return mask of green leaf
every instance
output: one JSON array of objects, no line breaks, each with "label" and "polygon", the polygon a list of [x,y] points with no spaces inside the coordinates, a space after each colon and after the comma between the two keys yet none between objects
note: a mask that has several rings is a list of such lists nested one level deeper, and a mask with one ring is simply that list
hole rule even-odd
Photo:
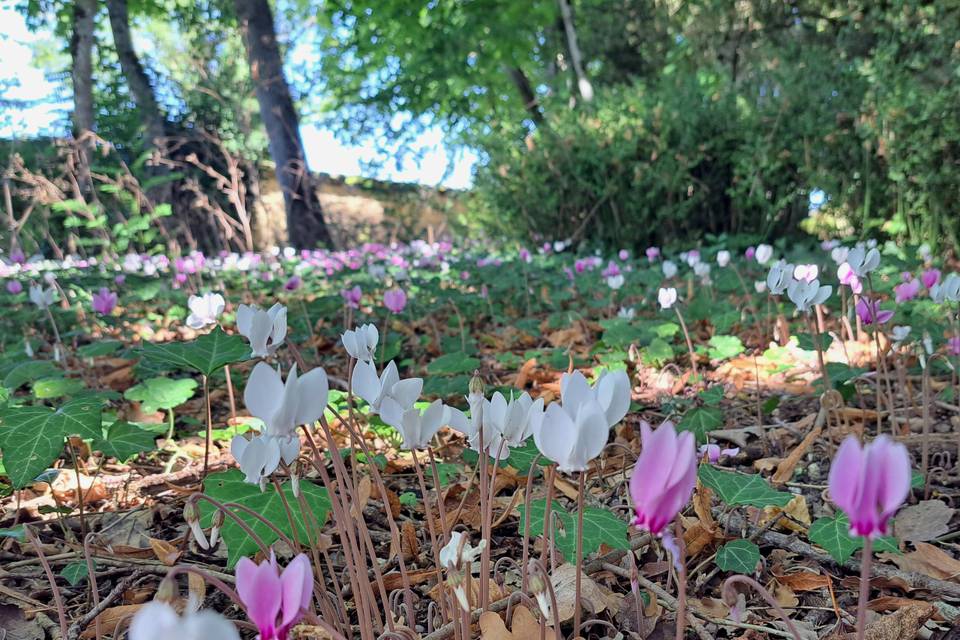
[{"label": "green leaf", "polygon": [[20,525],[12,528],[8,528],[0,529],[0,538],[12,538],[22,540],[25,538],[25,531],[23,525]]},{"label": "green leaf", "polygon": [[160,377],[147,379],[147,380],[126,390],[124,397],[128,400],[141,402],[143,411],[147,413],[153,413],[159,410],[170,410],[188,401],[193,396],[198,383],[192,378],[175,379]]},{"label": "green leaf", "polygon": [[7,473],[16,488],[22,488],[34,482],[36,477],[50,466],[57,458],[62,450],[65,435],[78,435],[86,439],[98,440],[102,437],[101,414],[102,402],[80,399],[66,403],[56,410],[45,407],[22,407],[5,409],[0,415],[2,422],[0,426],[0,447],[3,451]]},{"label": "green leaf", "polygon": [[26,383],[45,377],[60,373],[60,369],[53,362],[45,360],[34,360],[21,363],[11,370],[4,378],[3,385],[9,389],[14,390]]},{"label": "green leaf", "polygon": [[439,375],[448,375],[462,373],[471,373],[481,365],[480,360],[461,352],[455,352],[440,356],[431,362],[427,367],[428,373]]},{"label": "green leaf", "polygon": [[241,336],[226,334],[221,328],[217,327],[212,331],[191,342],[145,343],[142,351],[144,359],[156,364],[169,365],[196,371],[207,377],[225,365],[245,360],[250,356],[250,348]]},{"label": "green leaf", "polygon": [[774,490],[761,476],[754,474],[742,474],[730,471],[725,471],[708,464],[701,464],[698,473],[699,480],[706,486],[714,490],[723,502],[731,506],[746,505],[758,507],[776,506],[783,507],[793,498],[792,494]]},{"label": "green leaf", "polygon": [[723,360],[732,358],[738,355],[744,351],[744,345],[738,336],[726,335],[714,335],[709,339],[708,344],[709,345],[708,354],[711,359],[718,360]]},{"label": "green leaf", "polygon": [[718,550],[716,557],[716,564],[720,569],[748,575],[756,571],[757,565],[761,558],[760,549],[756,544],[749,540],[739,539],[727,543]]},{"label": "green leaf", "polygon": [[[816,344],[812,335],[808,332],[804,332],[797,335],[797,344],[799,348],[808,351],[816,351]],[[833,337],[829,334],[820,334],[820,341],[821,349],[825,352],[831,345],[833,341]]]},{"label": "green leaf", "polygon": [[[589,507],[584,509],[583,524],[583,550],[585,556],[598,551],[604,544],[612,548],[629,549],[628,528],[627,522],[619,518],[609,510]],[[554,525],[553,533],[555,544],[569,562],[576,561],[577,531],[577,514],[567,512],[555,501],[552,507],[551,515]],[[530,538],[542,535],[543,531],[546,503],[545,499],[532,501],[530,505]],[[523,534],[526,515],[522,504],[520,508],[519,535]]]},{"label": "green leaf", "polygon": [[652,366],[661,366],[673,359],[674,355],[674,351],[670,344],[663,339],[658,337],[652,340],[648,346],[642,350],[642,358],[645,365]]},{"label": "green leaf", "polygon": [[723,413],[718,407],[696,407],[685,413],[681,420],[677,426],[680,431],[689,431],[695,434],[697,443],[705,445],[708,441],[708,432],[720,427],[724,424]]},{"label": "green leaf", "polygon": [[416,506],[419,500],[416,493],[410,492],[404,492],[400,494],[398,499],[400,504],[404,506],[411,507]]},{"label": "green leaf", "polygon": [[698,395],[705,405],[712,406],[718,405],[724,399],[724,389],[722,385],[716,385],[698,393]]},{"label": "green leaf", "polygon": [[77,349],[77,356],[84,358],[92,358],[110,355],[116,352],[123,346],[122,342],[115,340],[103,340],[85,345]]},{"label": "green leaf", "polygon": [[113,457],[120,461],[124,461],[139,453],[153,450],[156,445],[156,434],[150,432],[124,421],[119,421],[111,425],[106,437],[96,442],[94,446],[105,454]]},{"label": "green leaf", "polygon": [[68,564],[60,571],[59,575],[65,579],[71,586],[75,586],[88,577],[88,568],[86,562],[73,562]]},{"label": "green leaf", "polygon": [[[245,483],[243,474],[237,469],[209,475],[204,484],[206,494],[224,503],[238,503],[250,508],[267,519],[287,535],[292,537],[293,530],[282,500],[275,487],[269,486],[263,493],[257,485]],[[299,539],[305,542],[309,541],[308,531],[317,532],[315,522],[321,524],[326,520],[330,509],[330,502],[326,490],[303,478],[300,482],[300,491],[311,511],[305,517],[301,510],[300,502],[293,494],[290,483],[283,484],[283,493],[296,526]],[[221,533],[228,550],[228,568],[232,569],[241,557],[254,555],[259,549],[257,543],[230,517],[226,517]],[[237,515],[268,545],[272,544],[279,538],[270,528],[250,515],[238,510]],[[204,527],[210,527],[214,508],[201,500],[201,520]]]},{"label": "green leaf", "polygon": [[85,388],[82,380],[75,378],[53,377],[45,377],[35,381],[32,388],[34,396],[38,399],[46,399],[57,398],[72,395]]},{"label": "green leaf", "polygon": [[[847,516],[843,513],[839,513],[831,517],[819,518],[811,524],[808,534],[810,540],[825,549],[837,563],[842,563],[853,555],[853,553],[863,547],[863,541],[861,537],[851,536],[849,532],[850,526]],[[887,536],[878,538],[873,541],[874,552],[885,552],[900,553],[896,538]]]}]

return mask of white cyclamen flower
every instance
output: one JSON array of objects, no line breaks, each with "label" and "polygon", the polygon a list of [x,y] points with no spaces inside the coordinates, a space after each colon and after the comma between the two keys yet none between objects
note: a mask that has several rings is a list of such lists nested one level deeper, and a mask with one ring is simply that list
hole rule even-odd
[{"label": "white cyclamen flower", "polygon": [[36,285],[31,285],[29,289],[29,300],[40,309],[47,309],[57,298],[57,290],[52,286],[45,289]]},{"label": "white cyclamen flower", "polygon": [[847,262],[849,254],[849,248],[841,246],[836,246],[831,251],[831,257],[838,266],[846,262]]},{"label": "white cyclamen flower", "polygon": [[431,439],[444,424],[449,424],[451,417],[450,410],[438,399],[433,402],[422,412],[416,407],[403,411],[400,424],[395,426],[402,436],[403,442],[402,447],[407,450],[422,449],[427,448]]},{"label": "white cyclamen flower", "polygon": [[323,368],[316,368],[299,378],[294,364],[284,384],[280,373],[261,361],[253,370],[244,391],[244,401],[251,414],[261,420],[265,426],[263,432],[249,440],[241,435],[235,436],[231,442],[231,452],[245,474],[247,483],[259,483],[279,467],[280,459],[289,465],[298,457],[300,449],[300,441],[295,428],[303,424],[311,425],[321,417],[327,404],[329,390],[327,377]]},{"label": "white cyclamen flower", "polygon": [[342,343],[350,356],[358,360],[368,362],[374,360],[375,352],[379,337],[379,333],[377,327],[371,323],[359,326],[353,330],[349,330],[343,333],[341,337]]},{"label": "white cyclamen flower", "polygon": [[469,570],[472,564],[486,547],[486,540],[481,540],[478,545],[474,547],[470,544],[466,534],[460,531],[452,531],[450,541],[440,550],[439,557],[441,566],[461,570]]},{"label": "white cyclamen flower", "polygon": [[623,319],[630,320],[634,319],[636,313],[634,307],[620,307],[617,314],[618,318]]},{"label": "white cyclamen flower", "polygon": [[793,282],[794,265],[785,262],[781,260],[772,265],[768,274],[766,282],[768,291],[773,295],[782,295]]},{"label": "white cyclamen flower", "polygon": [[152,601],[139,609],[130,624],[128,636],[129,640],[169,640],[174,637],[180,640],[240,640],[240,636],[233,624],[223,616],[213,611],[189,612],[180,617],[172,606],[162,601]]},{"label": "white cyclamen flower", "polygon": [[672,287],[667,288],[660,288],[658,292],[658,302],[662,310],[670,309],[676,303],[678,295],[676,288]]},{"label": "white cyclamen flower", "polygon": [[588,463],[600,453],[606,444],[610,428],[625,416],[630,404],[630,387],[628,375],[623,370],[603,375],[592,388],[578,370],[570,374],[564,374],[561,379],[561,404],[552,403],[541,416],[535,416],[533,428],[534,438],[539,450],[548,458],[556,462],[560,471],[569,472],[586,470]]},{"label": "white cyclamen flower", "polygon": [[669,260],[664,260],[661,267],[664,277],[668,279],[672,278],[677,275],[678,269],[677,265],[673,262]]},{"label": "white cyclamen flower", "polygon": [[857,276],[862,278],[877,268],[880,262],[880,254],[878,249],[874,248],[868,249],[862,246],[857,246],[850,250],[846,262],[850,268]]},{"label": "white cyclamen flower", "polygon": [[191,295],[188,300],[188,306],[190,313],[186,320],[187,326],[193,329],[200,329],[209,325],[215,324],[223,311],[225,306],[225,301],[222,295],[218,293],[207,292],[201,296]]},{"label": "white cyclamen flower", "polygon": [[485,439],[491,437],[495,434],[499,435],[507,446],[514,447],[521,446],[532,435],[533,423],[544,410],[544,402],[541,397],[534,401],[528,393],[524,391],[517,400],[511,396],[509,403],[501,392],[495,392],[490,400],[483,399],[482,421]]},{"label": "white cyclamen flower", "polygon": [[765,281],[755,281],[754,284],[755,291],[758,293],[764,293],[767,289],[767,285]]},{"label": "white cyclamen flower", "polygon": [[252,351],[252,357],[267,357],[272,356],[283,342],[287,331],[287,308],[277,303],[265,311],[255,306],[240,305],[237,312],[237,327],[240,334],[247,338],[251,345]]},{"label": "white cyclamen flower", "polygon": [[619,290],[623,285],[625,281],[624,276],[621,274],[611,276],[607,277],[606,281],[609,288],[615,290]]},{"label": "white cyclamen flower", "polygon": [[385,366],[383,371],[378,377],[375,365],[371,362],[360,361],[355,365],[351,380],[352,391],[369,404],[371,413],[377,413],[385,423],[399,429],[402,424],[404,412],[412,409],[423,388],[423,381],[420,377],[400,380],[396,364],[393,360]]},{"label": "white cyclamen flower", "polygon": [[724,250],[720,250],[717,254],[716,258],[718,266],[722,268],[726,267],[729,263],[731,259],[731,255],[730,251]]},{"label": "white cyclamen flower", "polygon": [[755,254],[755,258],[759,265],[764,265],[773,257],[773,246],[766,244],[761,244],[756,247]]},{"label": "white cyclamen flower", "polygon": [[788,296],[800,312],[807,313],[813,306],[824,303],[830,296],[832,292],[832,287],[828,285],[821,286],[818,279],[809,282],[795,280],[788,286]]},{"label": "white cyclamen flower", "polygon": [[933,285],[930,290],[930,295],[932,300],[939,304],[947,302],[960,302],[960,276],[956,273],[950,273],[940,282]]}]

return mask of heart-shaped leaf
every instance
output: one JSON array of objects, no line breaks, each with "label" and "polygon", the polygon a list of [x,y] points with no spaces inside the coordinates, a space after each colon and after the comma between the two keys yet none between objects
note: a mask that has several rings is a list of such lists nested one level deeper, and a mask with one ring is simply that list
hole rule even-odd
[{"label": "heart-shaped leaf", "polygon": [[147,413],[153,413],[159,410],[170,410],[188,401],[193,395],[197,386],[197,382],[191,378],[176,379],[160,377],[148,379],[141,383],[130,388],[124,393],[124,397],[128,400],[141,402],[143,411]]},{"label": "heart-shaped leaf", "polygon": [[757,565],[761,558],[759,547],[750,540],[740,539],[726,543],[717,551],[716,564],[720,569],[749,575],[756,571]]},{"label": "heart-shaped leaf", "polygon": [[[820,518],[813,522],[808,533],[809,539],[826,550],[836,562],[841,563],[851,557],[853,553],[863,547],[863,540],[859,537],[851,536],[849,532],[850,526],[847,516],[841,512],[831,517]],[[883,551],[895,553],[900,553],[896,539],[888,536],[878,538],[873,541],[874,552]]]},{"label": "heart-shaped leaf", "polygon": [[461,352],[456,352],[443,355],[433,360],[427,367],[429,374],[446,375],[462,373],[471,373],[480,366],[480,360]]},{"label": "heart-shaped leaf", "polygon": [[111,425],[106,437],[96,442],[94,448],[121,461],[125,461],[138,453],[154,450],[156,444],[156,434],[143,429],[124,421],[119,421]]},{"label": "heart-shaped leaf", "polygon": [[774,490],[761,476],[754,474],[742,474],[730,471],[721,470],[711,464],[701,464],[698,473],[699,480],[706,486],[714,490],[720,500],[731,506],[746,505],[760,507],[774,506],[783,507],[793,498],[792,494]]},{"label": "heart-shaped leaf", "polygon": [[[262,493],[258,485],[245,483],[243,474],[237,469],[208,476],[204,485],[205,493],[223,503],[239,503],[262,515],[287,535],[293,537],[291,524],[284,503],[274,486],[269,486]],[[231,517],[226,517],[222,530],[222,536],[228,551],[228,568],[233,568],[241,557],[254,555],[260,547]],[[300,480],[300,491],[313,514],[306,514],[310,533],[317,530],[315,523],[322,524],[326,519],[331,506],[326,490],[306,480]],[[300,501],[294,496],[290,483],[284,483],[283,488],[285,500],[297,528],[297,537],[304,542],[309,541],[308,528],[304,526],[304,515],[301,510]],[[269,546],[279,538],[271,529],[257,519],[237,509],[238,516]],[[201,501],[201,522],[204,527],[209,527],[214,509],[209,503]]]},{"label": "heart-shaped leaf", "polygon": [[[587,555],[599,551],[602,545],[619,549],[629,549],[628,528],[627,522],[605,509],[585,507],[583,519],[583,553]],[[554,543],[568,561],[573,563],[576,559],[577,533],[577,513],[567,513],[559,503],[554,502],[551,513],[551,519],[554,525],[553,530]],[[546,503],[545,499],[532,501],[530,505],[530,538],[543,534]],[[523,534],[525,523],[524,507],[520,505],[519,535]]]},{"label": "heart-shaped leaf", "polygon": [[145,343],[142,351],[144,359],[158,364],[174,366],[198,372],[208,377],[225,365],[247,359],[250,354],[250,348],[241,336],[227,334],[218,327],[208,333],[191,342]]},{"label": "heart-shaped leaf", "polygon": [[685,413],[677,426],[680,431],[691,431],[696,437],[697,444],[706,444],[709,439],[709,432],[723,426],[724,422],[722,410],[717,407],[709,406],[696,407]]}]

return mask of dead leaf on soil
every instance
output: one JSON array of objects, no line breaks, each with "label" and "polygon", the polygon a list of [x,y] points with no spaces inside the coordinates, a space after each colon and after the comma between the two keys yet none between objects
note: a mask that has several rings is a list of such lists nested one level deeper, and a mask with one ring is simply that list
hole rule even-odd
[{"label": "dead leaf on soil", "polygon": [[925,500],[902,509],[898,514],[894,524],[894,535],[899,539],[911,542],[927,542],[950,532],[949,522],[957,511],[939,500]]},{"label": "dead leaf on soil", "polygon": [[904,640],[916,638],[921,626],[935,614],[936,606],[930,603],[916,603],[915,605],[904,607],[889,615],[885,616],[868,626],[866,630],[866,640]]},{"label": "dead leaf on soil", "polygon": [[[557,569],[551,577],[552,582],[555,593],[559,618],[561,622],[565,622],[573,618],[576,599],[575,586],[577,566],[570,564],[564,564]],[[594,616],[608,609],[614,611],[619,610],[622,596],[618,596],[596,584],[589,576],[581,575],[581,597],[580,604],[587,613]]]},{"label": "dead leaf on soil", "polygon": [[173,566],[178,560],[181,554],[180,550],[172,544],[163,540],[153,538],[149,538],[149,543],[157,559],[166,566]]},{"label": "dead leaf on soil", "polygon": [[883,560],[894,562],[901,570],[921,573],[942,580],[951,580],[960,583],[960,561],[938,548],[927,543],[916,543],[916,551],[911,552],[900,555],[889,553],[878,554]]}]

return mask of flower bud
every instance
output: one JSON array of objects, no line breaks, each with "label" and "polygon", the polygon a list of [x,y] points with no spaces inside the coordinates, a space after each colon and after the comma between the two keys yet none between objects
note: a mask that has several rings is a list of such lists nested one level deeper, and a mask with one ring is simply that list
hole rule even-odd
[{"label": "flower bud", "polygon": [[160,584],[155,595],[155,600],[168,603],[172,603],[176,601],[178,597],[178,590],[175,580],[168,578],[164,578]]},{"label": "flower bud", "polygon": [[199,511],[194,500],[190,500],[184,505],[183,514],[184,518],[188,525],[198,545],[205,550],[209,548],[209,544],[203,530],[200,525]]},{"label": "flower bud", "polygon": [[225,517],[223,511],[219,509],[213,512],[212,520],[212,524],[209,543],[211,548],[216,546],[218,539],[220,529],[223,525]]}]

